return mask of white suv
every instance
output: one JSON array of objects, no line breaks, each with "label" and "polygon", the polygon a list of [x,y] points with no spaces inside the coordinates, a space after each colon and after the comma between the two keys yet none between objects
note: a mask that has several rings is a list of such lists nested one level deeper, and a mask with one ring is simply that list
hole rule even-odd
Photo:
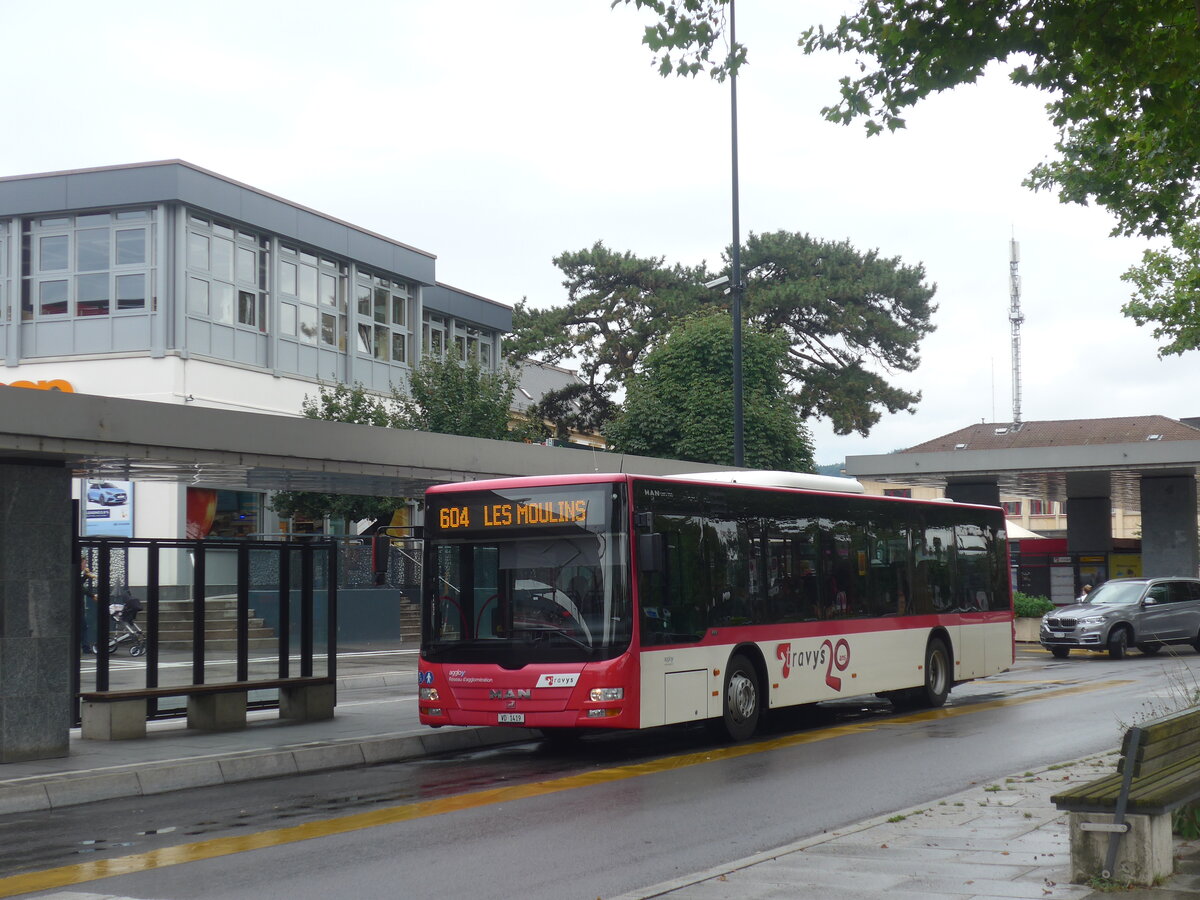
[{"label": "white suv", "polygon": [[1200,580],[1189,578],[1120,578],[1105,582],[1091,592],[1087,601],[1058,608],[1043,616],[1039,642],[1057,658],[1066,658],[1072,648],[1107,652],[1114,659],[1122,659],[1130,646],[1136,646],[1143,654],[1152,655],[1168,644],[1190,644],[1200,652]]}]

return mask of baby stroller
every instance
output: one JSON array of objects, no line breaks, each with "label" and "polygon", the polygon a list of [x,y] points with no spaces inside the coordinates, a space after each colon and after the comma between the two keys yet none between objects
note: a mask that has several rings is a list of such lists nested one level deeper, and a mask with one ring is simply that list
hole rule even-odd
[{"label": "baby stroller", "polygon": [[138,657],[145,653],[147,638],[145,633],[135,620],[142,607],[140,601],[125,588],[118,592],[109,606],[109,612],[111,619],[109,644],[108,649],[110,654],[115,653],[120,644],[129,643],[129,656]]}]

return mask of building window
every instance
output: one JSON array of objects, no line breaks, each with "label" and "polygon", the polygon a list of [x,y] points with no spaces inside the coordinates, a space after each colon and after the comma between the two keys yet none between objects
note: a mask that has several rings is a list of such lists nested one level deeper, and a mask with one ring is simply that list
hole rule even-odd
[{"label": "building window", "polygon": [[281,334],[306,344],[317,345],[344,351],[346,346],[346,267],[338,261],[289,245],[280,245],[279,291],[281,302]]},{"label": "building window", "polygon": [[425,310],[422,325],[422,340],[424,352],[440,359],[448,353],[455,359],[461,362],[476,360],[484,371],[495,371],[497,357],[497,334],[458,320]]},{"label": "building window", "polygon": [[1005,501],[1001,504],[1006,516],[1014,517],[1018,517],[1022,515],[1022,501]]},{"label": "building window", "polygon": [[414,290],[408,283],[378,275],[359,269],[355,281],[356,349],[359,354],[384,362],[409,366],[413,355],[411,325],[415,307]]},{"label": "building window", "polygon": [[447,324],[446,317],[426,311],[423,315],[423,351],[437,359],[443,359],[446,351],[446,340]]},{"label": "building window", "polygon": [[453,353],[459,361],[474,360],[486,371],[494,371],[495,333],[455,320],[453,331]]},{"label": "building window", "polygon": [[911,488],[888,488],[884,489],[884,496],[890,497],[911,498],[912,494]]},{"label": "building window", "polygon": [[153,244],[153,210],[131,209],[28,220],[23,234],[22,319],[84,317],[145,312],[152,304],[149,288],[154,261]]},{"label": "building window", "polygon": [[1052,501],[1036,499],[1031,499],[1030,504],[1030,516],[1051,516],[1056,515],[1056,504]]},{"label": "building window", "polygon": [[188,271],[187,292],[187,309],[190,316],[208,319],[213,322],[264,332],[267,327],[266,315],[268,243],[267,238],[237,228],[194,212],[188,218],[186,265]]}]

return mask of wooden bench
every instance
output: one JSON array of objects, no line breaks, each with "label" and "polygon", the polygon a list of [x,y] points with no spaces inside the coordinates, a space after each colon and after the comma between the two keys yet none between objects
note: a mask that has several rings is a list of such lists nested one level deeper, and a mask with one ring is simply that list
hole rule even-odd
[{"label": "wooden bench", "polygon": [[1170,876],[1173,870],[1172,812],[1200,799],[1200,706],[1185,711],[1149,720],[1129,729],[1124,736],[1117,773],[1054,795],[1051,799],[1059,809],[1070,811],[1072,881],[1083,882],[1096,875],[1150,885],[1158,878]]},{"label": "wooden bench", "polygon": [[209,731],[235,730],[246,727],[248,694],[252,691],[279,689],[280,719],[311,721],[332,718],[336,697],[335,678],[314,676],[253,681],[172,685],[150,688],[81,692],[81,732],[83,739],[120,740],[146,737],[147,701],[170,697],[187,696],[187,728]]}]

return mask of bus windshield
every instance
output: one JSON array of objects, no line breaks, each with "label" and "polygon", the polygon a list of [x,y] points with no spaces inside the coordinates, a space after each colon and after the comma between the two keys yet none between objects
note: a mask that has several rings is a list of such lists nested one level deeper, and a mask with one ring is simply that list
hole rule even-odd
[{"label": "bus windshield", "polygon": [[432,494],[426,512],[426,587],[423,602],[423,657],[432,662],[495,662],[511,668],[539,662],[581,662],[615,657],[629,648],[632,620],[624,561],[628,555],[622,538],[611,527],[619,494],[613,484]]}]

